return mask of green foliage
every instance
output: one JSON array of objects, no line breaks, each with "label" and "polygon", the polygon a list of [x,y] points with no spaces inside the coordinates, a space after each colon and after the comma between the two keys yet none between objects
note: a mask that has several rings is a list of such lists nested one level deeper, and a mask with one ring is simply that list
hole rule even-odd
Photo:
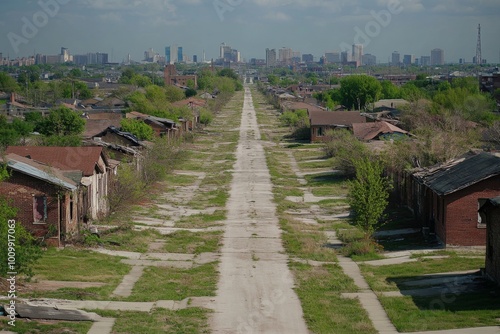
[{"label": "green foliage", "polygon": [[365,232],[367,237],[371,237],[384,213],[388,204],[389,192],[391,188],[391,184],[387,178],[383,176],[383,167],[382,162],[366,158],[353,161],[356,171],[356,178],[349,183],[349,190],[348,201],[354,214],[354,222]]},{"label": "green foliage", "polygon": [[185,97],[184,91],[181,89],[175,86],[167,86],[165,87],[165,91],[166,99],[170,102],[174,102],[183,100]]},{"label": "green foliage", "polygon": [[152,140],[154,137],[154,131],[151,126],[148,125],[143,122],[144,121],[132,119],[122,119],[120,123],[121,127],[123,131],[132,133],[134,135],[140,140]]},{"label": "green foliage", "polygon": [[19,90],[19,86],[15,80],[15,79],[11,77],[11,76],[4,72],[0,72],[0,91],[7,92],[5,93],[10,93]]},{"label": "green foliage", "polygon": [[212,123],[214,116],[212,112],[204,108],[200,109],[200,123],[206,126]]},{"label": "green foliage", "polygon": [[77,147],[82,146],[82,139],[80,135],[71,135],[63,136],[54,135],[50,136],[44,136],[39,139],[37,145],[41,146],[64,147]]},{"label": "green foliage", "polygon": [[[34,239],[19,221],[15,221],[17,211],[10,206],[5,199],[0,198],[0,247],[2,250],[0,253],[0,275],[6,277],[8,272],[16,272],[19,274],[24,274],[29,277],[33,276],[32,266],[38,260],[41,255],[41,249],[35,243]],[[15,269],[11,270],[8,266],[8,257],[11,250],[15,253]],[[10,239],[12,234],[14,240]]]},{"label": "green foliage", "polygon": [[299,109],[301,110],[291,111],[286,111],[279,117],[280,121],[282,124],[291,128],[295,128],[308,127],[309,123],[308,113],[307,110],[305,110]]},{"label": "green foliage", "polygon": [[197,95],[197,91],[195,89],[191,88],[190,88],[185,91],[185,97],[188,98],[193,97]]},{"label": "green foliage", "polygon": [[226,68],[219,71],[218,76],[222,77],[226,77],[230,78],[234,80],[238,80],[239,78],[236,72],[232,69],[231,69]]},{"label": "green foliage", "polygon": [[325,154],[329,157],[334,157],[334,168],[342,171],[348,175],[352,175],[356,172],[355,165],[355,161],[371,157],[370,152],[363,143],[358,140],[351,132],[345,129],[338,129],[336,130],[332,130],[327,133],[328,140],[325,143]]},{"label": "green foliage", "polygon": [[389,80],[385,80],[381,82],[382,89],[381,94],[381,98],[386,99],[396,99],[401,98],[401,93],[402,95],[400,88],[395,85],[390,81]]},{"label": "green foliage", "polygon": [[64,136],[79,135],[84,132],[85,124],[85,120],[78,115],[77,113],[66,107],[61,107],[54,109],[52,109],[49,115],[43,119],[39,125],[40,127],[40,133],[47,136]]},{"label": "green foliage", "polygon": [[340,95],[342,104],[348,108],[353,109],[366,109],[367,104],[375,102],[379,99],[382,91],[382,86],[376,78],[365,75],[354,75],[343,78],[341,81]]}]

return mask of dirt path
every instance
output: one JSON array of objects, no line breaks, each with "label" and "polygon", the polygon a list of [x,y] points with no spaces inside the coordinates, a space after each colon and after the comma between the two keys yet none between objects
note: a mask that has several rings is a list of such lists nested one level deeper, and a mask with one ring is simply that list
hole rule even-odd
[{"label": "dirt path", "polygon": [[260,141],[260,135],[250,90],[245,86],[245,98],[240,131],[240,141],[237,149],[230,194],[227,206],[228,211],[220,267],[220,277],[217,296],[214,303],[214,311],[211,321],[211,327],[214,333],[308,333],[300,303],[293,289],[293,279],[287,265],[287,257],[282,246],[281,235],[272,193],[272,185],[263,147]]}]

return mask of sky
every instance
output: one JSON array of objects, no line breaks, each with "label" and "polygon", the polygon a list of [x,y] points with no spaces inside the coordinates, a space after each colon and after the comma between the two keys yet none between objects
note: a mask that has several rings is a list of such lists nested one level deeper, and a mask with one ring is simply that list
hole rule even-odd
[{"label": "sky", "polygon": [[181,45],[188,56],[197,55],[200,60],[205,50],[206,59],[219,58],[219,46],[223,42],[240,51],[244,59],[265,58],[265,49],[286,47],[305,54],[313,54],[317,61],[325,52],[340,51],[355,43],[364,45],[364,53],[376,54],[378,62],[387,63],[393,51],[418,57],[430,55],[431,49],[443,48],[446,62],[457,62],[461,58],[470,63],[476,52],[478,23],[482,29],[482,57],[492,63],[500,63],[500,0],[495,0],[0,0],[0,52],[13,58],[32,55],[38,53],[50,55],[59,53],[62,46],[68,48],[73,55],[94,52],[109,53],[110,61],[121,62],[130,54],[133,60],[141,61],[147,49],[152,48],[163,56],[166,45]]}]

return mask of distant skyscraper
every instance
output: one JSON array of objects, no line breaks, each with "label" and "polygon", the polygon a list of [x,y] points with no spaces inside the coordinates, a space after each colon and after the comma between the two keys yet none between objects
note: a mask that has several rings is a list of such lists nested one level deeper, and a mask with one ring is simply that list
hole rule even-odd
[{"label": "distant skyscraper", "polygon": [[184,47],[178,47],[178,49],[177,58],[178,62],[182,62],[184,61],[183,48]]},{"label": "distant skyscraper", "polygon": [[420,61],[420,65],[423,66],[429,66],[431,63],[431,57],[429,56],[421,56]]},{"label": "distant skyscraper", "polygon": [[270,48],[266,49],[266,65],[267,67],[271,67],[276,66],[277,57],[275,49],[268,49]]},{"label": "distant skyscraper", "polygon": [[376,56],[371,54],[364,54],[362,57],[362,65],[368,65],[368,66],[372,65],[376,65]]},{"label": "distant skyscraper", "polygon": [[[165,49],[165,56],[166,60],[165,60],[167,64],[173,64],[183,60],[179,60],[178,55],[179,57],[179,51],[177,45],[173,45],[171,46],[167,46]],[[181,46],[180,54],[182,55],[182,48]]]},{"label": "distant skyscraper", "polygon": [[288,64],[291,63],[293,57],[293,53],[292,49],[288,48],[283,48],[279,49],[279,61],[284,64]]},{"label": "distant skyscraper", "polygon": [[352,45],[352,61],[358,62],[356,63],[359,65],[361,65],[363,53],[363,45],[361,44],[356,44]]},{"label": "distant skyscraper", "polygon": [[349,51],[342,51],[341,54],[341,62],[342,64],[346,64],[351,61],[351,55]]},{"label": "distant skyscraper", "polygon": [[431,65],[433,66],[437,66],[444,65],[445,62],[444,57],[444,52],[442,49],[436,48],[431,51]]},{"label": "distant skyscraper", "polygon": [[392,54],[392,56],[391,65],[395,66],[399,66],[401,62],[400,55],[401,54],[397,51],[394,51]]},{"label": "distant skyscraper", "polygon": [[302,55],[302,61],[306,63],[310,63],[314,62],[314,56],[311,54],[306,54]]},{"label": "distant skyscraper", "polygon": [[404,55],[403,60],[403,64],[407,66],[411,65],[415,63],[415,56],[413,55]]},{"label": "distant skyscraper", "polygon": [[232,48],[224,43],[223,42],[220,46],[220,59],[221,59],[225,62],[230,62],[233,54],[232,51]]},{"label": "distant skyscraper", "polygon": [[193,55],[193,61],[194,63],[198,63],[198,56],[197,55]]},{"label": "distant skyscraper", "polygon": [[338,52],[326,52],[325,54],[325,58],[327,63],[339,63],[341,62],[340,53]]}]

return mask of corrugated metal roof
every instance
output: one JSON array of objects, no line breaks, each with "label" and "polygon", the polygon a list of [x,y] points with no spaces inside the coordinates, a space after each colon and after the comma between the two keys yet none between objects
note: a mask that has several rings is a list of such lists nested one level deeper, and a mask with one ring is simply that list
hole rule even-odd
[{"label": "corrugated metal roof", "polygon": [[500,158],[494,155],[485,152],[460,160],[456,163],[442,165],[442,167],[417,173],[417,177],[427,186],[432,190],[439,195],[446,195],[460,190],[493,176],[500,174]]},{"label": "corrugated metal roof", "polygon": [[55,185],[60,186],[69,190],[77,190],[77,183],[70,179],[63,176],[60,170],[43,165],[29,159],[18,156],[14,154],[8,154],[5,158],[7,161],[7,166],[13,170],[21,173],[47,182]]}]

